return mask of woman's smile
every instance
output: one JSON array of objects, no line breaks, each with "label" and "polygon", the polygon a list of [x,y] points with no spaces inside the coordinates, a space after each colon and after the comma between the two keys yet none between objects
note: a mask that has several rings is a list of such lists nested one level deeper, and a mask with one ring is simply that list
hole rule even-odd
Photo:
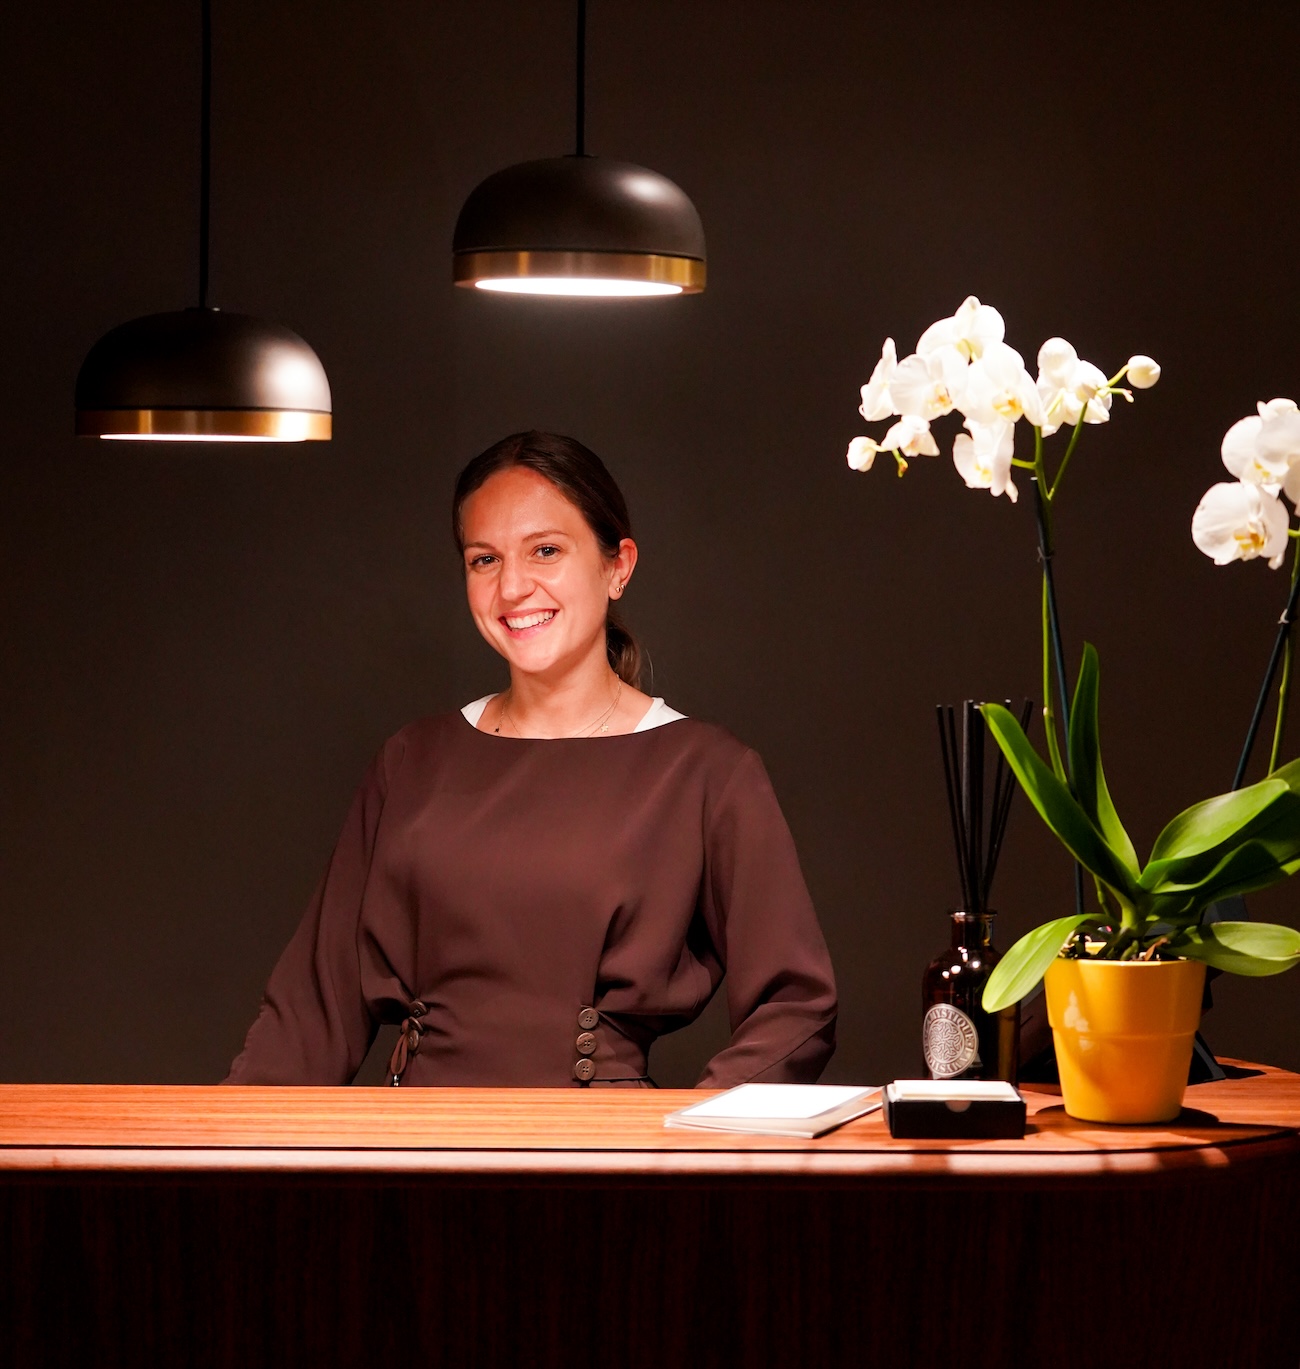
[{"label": "woman's smile", "polygon": [[539,634],[547,628],[557,615],[559,609],[545,609],[526,612],[501,615],[499,619],[513,639],[529,638]]}]

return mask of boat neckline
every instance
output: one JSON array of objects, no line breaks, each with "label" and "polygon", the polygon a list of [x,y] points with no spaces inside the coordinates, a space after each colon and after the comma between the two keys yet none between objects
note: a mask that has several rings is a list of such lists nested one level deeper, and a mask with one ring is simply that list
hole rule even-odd
[{"label": "boat neckline", "polygon": [[[653,727],[639,730],[639,724],[663,700],[657,696],[638,722],[637,727],[628,732],[613,734],[599,734],[591,736],[557,737],[510,737],[482,729],[465,717],[463,710],[459,709],[455,712],[463,724],[473,732],[495,741],[520,742],[594,741],[598,742],[620,740],[627,737],[652,735],[680,722],[692,721],[688,715],[682,715]],[[488,698],[496,697],[495,693]]]}]

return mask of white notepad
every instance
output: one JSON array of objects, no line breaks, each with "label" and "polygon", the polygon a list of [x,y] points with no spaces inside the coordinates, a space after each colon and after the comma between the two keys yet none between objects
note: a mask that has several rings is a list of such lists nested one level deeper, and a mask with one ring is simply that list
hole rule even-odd
[{"label": "white notepad", "polygon": [[754,1134],[771,1134],[811,1138],[820,1136],[849,1121],[881,1107],[881,1093],[879,1087],[777,1084],[746,1084],[665,1116],[664,1125],[669,1128],[702,1128]]}]

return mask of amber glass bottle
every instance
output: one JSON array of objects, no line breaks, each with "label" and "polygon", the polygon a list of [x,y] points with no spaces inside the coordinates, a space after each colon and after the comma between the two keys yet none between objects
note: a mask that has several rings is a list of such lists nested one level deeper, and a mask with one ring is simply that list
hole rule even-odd
[{"label": "amber glass bottle", "polygon": [[1012,1005],[995,1014],[984,1013],[981,1005],[982,989],[1000,956],[992,944],[992,912],[973,915],[960,911],[952,914],[952,946],[934,959],[925,972],[922,988],[922,1045],[927,1079],[973,1079],[1015,1081],[1019,1030],[1019,1005]]}]

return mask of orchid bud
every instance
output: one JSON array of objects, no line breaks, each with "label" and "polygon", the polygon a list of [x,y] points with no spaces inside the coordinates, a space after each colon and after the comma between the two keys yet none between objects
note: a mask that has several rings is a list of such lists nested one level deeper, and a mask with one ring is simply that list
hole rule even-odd
[{"label": "orchid bud", "polygon": [[870,437],[856,437],[850,442],[847,454],[847,461],[849,466],[856,471],[865,472],[870,470],[879,447]]},{"label": "orchid bud", "polygon": [[1161,376],[1161,366],[1151,358],[1144,355],[1137,355],[1130,358],[1126,368],[1128,381],[1137,389],[1146,389],[1153,387]]}]

